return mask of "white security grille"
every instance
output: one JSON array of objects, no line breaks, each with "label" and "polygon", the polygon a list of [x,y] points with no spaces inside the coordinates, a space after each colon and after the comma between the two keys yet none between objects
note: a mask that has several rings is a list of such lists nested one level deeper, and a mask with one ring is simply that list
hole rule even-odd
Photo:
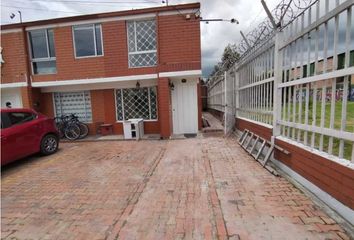
[{"label": "white security grille", "polygon": [[118,121],[128,120],[134,118],[142,118],[146,120],[153,120],[157,119],[157,92],[156,87],[145,87],[141,88],[120,89],[116,90],[117,118]]},{"label": "white security grille", "polygon": [[91,101],[90,95],[89,91],[85,91],[81,92],[68,92],[54,93],[54,99],[55,113],[58,118],[60,116],[74,114],[78,116],[80,121],[87,122],[92,122]]},{"label": "white security grille", "polygon": [[129,60],[129,67],[139,67],[154,66],[157,64],[156,37],[156,20],[145,20],[143,21],[131,21],[127,23],[128,40]]}]

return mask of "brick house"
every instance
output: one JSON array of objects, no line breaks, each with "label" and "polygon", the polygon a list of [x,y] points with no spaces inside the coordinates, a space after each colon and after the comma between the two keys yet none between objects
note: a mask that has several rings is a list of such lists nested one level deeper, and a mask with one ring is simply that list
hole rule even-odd
[{"label": "brick house", "polygon": [[94,135],[98,123],[113,124],[114,134],[123,134],[123,121],[132,118],[144,118],[145,133],[159,134],[166,139],[173,134],[196,133],[201,126],[201,104],[199,80],[201,76],[201,58],[199,8],[199,3],[188,4],[97,14],[45,20],[1,26],[1,37],[2,57],[4,61],[1,65],[1,103],[3,108],[7,101],[14,107],[29,107],[52,117],[73,113],[78,114],[81,120],[88,123],[90,127],[90,133]]}]

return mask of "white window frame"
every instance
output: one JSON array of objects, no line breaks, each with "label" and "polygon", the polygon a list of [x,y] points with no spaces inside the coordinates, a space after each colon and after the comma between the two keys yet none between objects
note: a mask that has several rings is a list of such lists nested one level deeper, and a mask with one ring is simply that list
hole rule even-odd
[{"label": "white window frame", "polygon": [[[93,123],[93,115],[92,106],[91,95],[91,91],[73,91],[76,92],[82,92],[83,94],[83,101],[86,102],[85,97],[85,92],[88,92],[89,97],[90,95],[91,116],[91,120],[89,121],[82,121],[82,122],[90,124],[91,123]],[[55,117],[58,117],[56,108],[55,99],[55,94],[57,93],[61,94],[62,93],[72,93],[70,92],[53,92],[52,94],[52,98],[54,114]],[[85,116],[87,119],[87,113],[85,110]],[[61,112],[63,111],[61,105]],[[86,110],[86,105],[85,108]]]},{"label": "white window frame", "polygon": [[[100,57],[104,56],[103,37],[102,28],[102,24],[100,23],[94,23],[92,24],[86,24],[76,25],[72,26],[72,36],[74,52],[75,59],[89,58],[96,57]],[[75,34],[75,29],[92,29],[93,33],[94,44],[95,48],[95,55],[83,56],[77,56],[76,53]],[[97,54],[97,47],[96,34],[95,27],[96,25],[99,26],[100,30],[101,44],[102,54]]]},{"label": "white window frame", "polygon": [[[156,30],[156,48],[155,50],[141,51],[136,51],[137,49],[136,28],[136,24],[137,22],[148,21],[154,20],[155,22],[156,28],[157,26],[156,19],[154,18],[149,18],[145,19],[142,19],[130,20],[126,22],[127,37],[127,41],[128,59],[128,67],[131,68],[137,68],[154,67],[158,65],[144,66],[132,66],[130,65],[129,56],[132,55],[142,54],[151,53],[156,53],[157,55],[157,49],[158,45],[157,40],[158,42],[157,29]],[[134,52],[130,52],[129,49],[129,40],[128,23],[130,22],[134,23],[134,38],[135,50]]]},{"label": "white window frame", "polygon": [[[142,121],[147,122],[156,122],[159,120],[158,101],[158,96],[156,92],[156,119],[151,119],[151,105],[150,92],[152,87],[156,87],[156,91],[158,88],[159,87],[155,85],[153,86],[147,86],[141,87],[144,88],[144,87],[150,89],[148,90],[149,100],[148,98],[149,104],[149,113],[150,119],[145,119]],[[123,88],[118,88],[114,89],[115,108],[116,112],[115,110],[116,122],[118,123],[122,123],[129,119],[125,119],[124,108],[124,104],[123,93],[122,96],[122,108],[123,120],[118,120],[118,116],[117,101],[117,92],[118,90],[122,91],[124,89],[131,89],[134,87],[127,87]]]},{"label": "white window frame", "polygon": [[[43,29],[38,29],[32,30],[27,32],[27,35],[29,50],[31,66],[31,70],[33,75],[44,75],[57,74],[57,69],[56,67],[56,71],[52,73],[35,73],[34,70],[33,64],[37,62],[42,62],[55,61],[56,63],[56,57],[51,57],[50,54],[49,45],[48,30],[52,30],[54,36],[54,30],[51,28],[47,28]],[[30,32],[33,31],[38,31],[41,30],[45,31],[46,41],[47,53],[48,57],[46,58],[33,58],[32,48]],[[55,50],[55,45],[54,48]]]}]

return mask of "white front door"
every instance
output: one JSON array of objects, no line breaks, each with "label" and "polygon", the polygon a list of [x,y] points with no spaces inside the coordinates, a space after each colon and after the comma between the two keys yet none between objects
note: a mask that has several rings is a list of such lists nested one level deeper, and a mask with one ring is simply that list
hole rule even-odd
[{"label": "white front door", "polygon": [[197,80],[187,80],[183,83],[181,79],[173,81],[174,86],[174,90],[172,90],[172,103],[173,125],[173,133],[175,134],[198,133],[198,115],[197,92]]},{"label": "white front door", "polygon": [[6,103],[8,102],[11,103],[11,107],[14,108],[20,108],[24,105],[22,105],[22,100],[21,93],[20,89],[15,88],[11,88],[9,89],[1,89],[1,107],[4,108],[6,107]]}]

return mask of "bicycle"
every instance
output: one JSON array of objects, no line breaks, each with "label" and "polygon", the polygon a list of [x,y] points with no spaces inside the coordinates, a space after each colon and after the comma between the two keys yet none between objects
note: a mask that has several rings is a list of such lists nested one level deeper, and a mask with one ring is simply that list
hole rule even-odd
[{"label": "bicycle", "polygon": [[67,139],[71,140],[75,140],[79,138],[80,138],[81,132],[81,130],[78,124],[74,122],[69,119],[69,116],[62,116],[60,117],[56,117],[55,119],[57,128],[59,133],[59,137],[62,138],[66,137]]},{"label": "bicycle", "polygon": [[88,135],[89,131],[89,129],[88,125],[80,121],[79,120],[78,116],[74,115],[76,114],[72,114],[68,117],[70,118],[69,121],[71,121],[73,123],[77,124],[80,128],[80,137],[79,137],[80,139],[84,138]]}]

